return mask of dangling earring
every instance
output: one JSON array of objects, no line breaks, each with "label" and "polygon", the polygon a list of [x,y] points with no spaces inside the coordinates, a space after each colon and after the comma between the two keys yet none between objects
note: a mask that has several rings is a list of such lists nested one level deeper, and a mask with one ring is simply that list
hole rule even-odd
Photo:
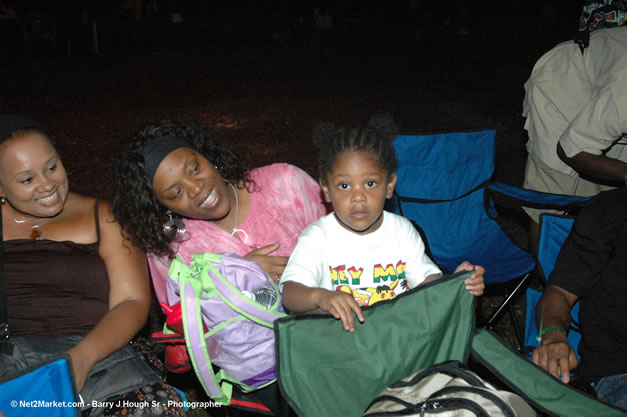
[{"label": "dangling earring", "polygon": [[185,225],[180,218],[174,218],[172,215],[172,210],[167,210],[168,219],[163,226],[164,233],[169,236],[173,234],[178,237],[184,234],[186,230]]},{"label": "dangling earring", "polygon": [[0,198],[0,204],[3,205],[6,203],[6,197],[2,196]]}]

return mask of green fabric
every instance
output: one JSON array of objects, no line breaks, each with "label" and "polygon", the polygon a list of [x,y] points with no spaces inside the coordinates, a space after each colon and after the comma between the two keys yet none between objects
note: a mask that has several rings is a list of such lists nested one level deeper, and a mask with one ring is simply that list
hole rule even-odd
[{"label": "green fabric", "polygon": [[474,328],[475,299],[465,288],[462,281],[469,276],[470,272],[444,278],[409,291],[392,300],[364,309],[365,323],[356,325],[355,333],[345,331],[340,322],[329,315],[304,314],[280,319],[275,322],[279,382],[283,393],[300,416],[341,417],[361,416],[371,401],[390,384],[419,370],[440,362],[451,360],[466,362],[468,355],[469,339]]},{"label": "green fabric", "polygon": [[[230,405],[230,400],[232,396],[232,384],[225,380],[226,372],[221,369],[216,373],[213,369],[206,344],[206,338],[201,336],[200,340],[202,347],[202,352],[204,359],[204,363],[208,364],[207,368],[211,376],[213,383],[220,393],[217,397],[211,396],[213,400],[220,404],[226,405]],[[192,286],[192,290],[196,296],[193,304],[194,311],[187,311],[187,307],[185,301],[185,293],[186,289],[185,284],[190,276],[181,274],[179,275],[180,281],[180,293],[182,313],[184,329],[189,329],[191,325],[189,322],[191,313],[196,317],[195,321],[198,328],[198,332],[203,335],[204,331],[199,299],[198,290]],[[192,353],[192,347],[189,337],[185,337],[185,341],[189,356],[198,379],[206,393],[210,393],[206,383],[198,369],[202,364],[198,364],[195,357]],[[174,259],[173,263],[178,261]]]},{"label": "green fabric", "polygon": [[627,413],[609,406],[582,392],[564,384],[544,371],[510,348],[491,332],[479,329],[472,339],[472,356],[485,366],[502,381],[508,384],[510,388],[532,403],[536,407],[557,416],[576,417],[602,416],[604,417],[625,416]]}]

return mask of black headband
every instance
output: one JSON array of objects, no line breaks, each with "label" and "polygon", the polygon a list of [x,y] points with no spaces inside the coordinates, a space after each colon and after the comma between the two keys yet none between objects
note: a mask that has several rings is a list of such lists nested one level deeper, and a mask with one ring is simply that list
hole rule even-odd
[{"label": "black headband", "polygon": [[161,162],[172,152],[177,149],[185,147],[194,149],[194,147],[184,140],[173,136],[168,135],[166,136],[160,136],[145,144],[142,151],[144,159],[144,170],[152,186],[155,174]]},{"label": "black headband", "polygon": [[28,116],[20,114],[5,114],[0,116],[0,142],[3,141],[9,137],[15,132],[19,130],[35,129],[45,133],[45,130],[41,124],[32,118]]}]

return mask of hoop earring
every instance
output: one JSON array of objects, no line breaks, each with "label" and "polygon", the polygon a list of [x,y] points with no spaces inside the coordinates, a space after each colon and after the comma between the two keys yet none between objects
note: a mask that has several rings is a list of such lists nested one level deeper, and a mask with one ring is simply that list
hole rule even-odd
[{"label": "hoop earring", "polygon": [[163,230],[165,234],[169,236],[174,234],[176,238],[184,234],[186,230],[185,225],[180,218],[174,218],[171,210],[167,210],[168,219],[163,226]]}]

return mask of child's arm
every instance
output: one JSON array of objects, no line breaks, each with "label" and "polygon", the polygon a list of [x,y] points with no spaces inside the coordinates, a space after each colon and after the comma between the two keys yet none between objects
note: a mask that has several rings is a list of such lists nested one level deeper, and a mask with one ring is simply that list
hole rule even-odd
[{"label": "child's arm", "polygon": [[284,283],[282,294],[282,299],[283,303],[288,310],[296,312],[302,312],[311,311],[319,308],[324,311],[328,312],[336,318],[341,320],[346,331],[354,331],[354,322],[353,313],[355,313],[360,323],[364,321],[363,313],[351,294],[346,293],[339,291],[332,291],[321,288],[311,288],[297,282],[289,281]]},{"label": "child's arm", "polygon": [[439,274],[432,274],[426,277],[420,284],[421,285],[431,282],[440,278],[443,276],[440,272]]}]

